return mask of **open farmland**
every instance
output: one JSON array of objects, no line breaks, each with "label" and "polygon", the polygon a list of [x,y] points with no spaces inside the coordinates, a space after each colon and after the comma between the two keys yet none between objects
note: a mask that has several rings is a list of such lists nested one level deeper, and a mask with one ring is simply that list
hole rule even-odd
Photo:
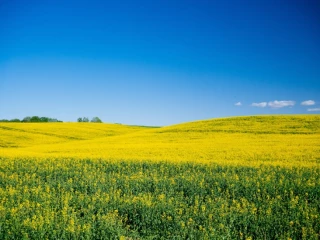
[{"label": "open farmland", "polygon": [[0,123],[0,239],[166,239],[319,239],[320,232],[320,115],[291,116],[273,116],[241,117],[207,120],[156,128],[110,124],[78,123]]}]

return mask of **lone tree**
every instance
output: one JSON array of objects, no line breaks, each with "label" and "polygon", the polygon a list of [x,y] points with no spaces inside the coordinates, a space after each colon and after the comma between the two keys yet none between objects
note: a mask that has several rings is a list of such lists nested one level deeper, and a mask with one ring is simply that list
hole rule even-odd
[{"label": "lone tree", "polygon": [[98,117],[93,117],[91,121],[91,122],[96,123],[102,123],[102,120]]},{"label": "lone tree", "polygon": [[83,122],[83,120],[80,116],[77,120],[77,122]]}]

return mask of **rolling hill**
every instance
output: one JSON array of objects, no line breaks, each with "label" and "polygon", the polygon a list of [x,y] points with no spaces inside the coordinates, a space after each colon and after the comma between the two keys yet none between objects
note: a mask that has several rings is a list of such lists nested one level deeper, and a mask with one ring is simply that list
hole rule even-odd
[{"label": "rolling hill", "polygon": [[13,157],[18,156],[51,157],[94,158],[99,159],[128,160],[187,161],[206,163],[260,165],[258,164],[298,165],[311,164],[318,165],[320,160],[320,115],[315,115],[293,115],[288,116],[264,116],[238,117],[204,120],[157,128],[152,128],[137,126],[130,126],[115,124],[69,123],[48,123],[42,124],[0,123],[0,156]]},{"label": "rolling hill", "polygon": [[39,123],[35,124],[13,123],[0,123],[0,239],[95,239],[298,239],[318,239],[320,230],[319,220],[320,172],[320,116],[316,115],[298,116],[261,116],[214,119],[185,123],[158,128],[112,124],[78,123]]}]

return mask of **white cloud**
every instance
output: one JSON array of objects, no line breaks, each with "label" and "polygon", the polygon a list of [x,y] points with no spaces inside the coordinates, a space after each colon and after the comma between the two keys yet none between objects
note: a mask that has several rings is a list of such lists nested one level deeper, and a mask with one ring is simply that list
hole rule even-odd
[{"label": "white cloud", "polygon": [[307,111],[313,112],[314,111],[320,111],[320,108],[309,108]]},{"label": "white cloud", "polygon": [[293,106],[295,105],[295,102],[293,101],[280,101],[274,100],[276,101],[272,101],[268,103],[268,106],[272,108],[280,108],[284,107]]},{"label": "white cloud", "polygon": [[237,106],[242,106],[242,103],[240,102],[238,102],[233,105]]},{"label": "white cloud", "polygon": [[252,103],[251,106],[255,107],[259,107],[263,108],[267,106],[267,102],[263,102],[259,103]]},{"label": "white cloud", "polygon": [[315,105],[315,101],[311,100],[309,100],[301,102],[301,105],[308,106],[310,106]]}]

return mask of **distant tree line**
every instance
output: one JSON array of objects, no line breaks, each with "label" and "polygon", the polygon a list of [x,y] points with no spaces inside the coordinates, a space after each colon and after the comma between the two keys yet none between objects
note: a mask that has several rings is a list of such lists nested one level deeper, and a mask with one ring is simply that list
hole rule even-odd
[{"label": "distant tree line", "polygon": [[[102,120],[98,117],[93,117],[90,122],[97,123],[102,123]],[[89,118],[85,117],[81,118],[80,116],[77,120],[77,122],[89,122]]]},{"label": "distant tree line", "polygon": [[29,117],[31,116],[28,116],[26,117],[21,120],[17,118],[9,120],[7,119],[0,119],[0,122],[34,122],[32,123],[37,122],[64,122],[55,118],[43,117],[35,116]]},{"label": "distant tree line", "polygon": [[[9,120],[7,119],[0,119],[0,122],[29,122],[33,123],[50,122],[64,122],[55,118],[44,117],[34,116],[30,117],[29,115],[21,120],[17,118]],[[83,117],[82,119],[80,116],[77,120],[77,122],[87,122],[98,123],[102,123],[102,120],[98,117],[93,117],[90,122],[88,117]]]}]

